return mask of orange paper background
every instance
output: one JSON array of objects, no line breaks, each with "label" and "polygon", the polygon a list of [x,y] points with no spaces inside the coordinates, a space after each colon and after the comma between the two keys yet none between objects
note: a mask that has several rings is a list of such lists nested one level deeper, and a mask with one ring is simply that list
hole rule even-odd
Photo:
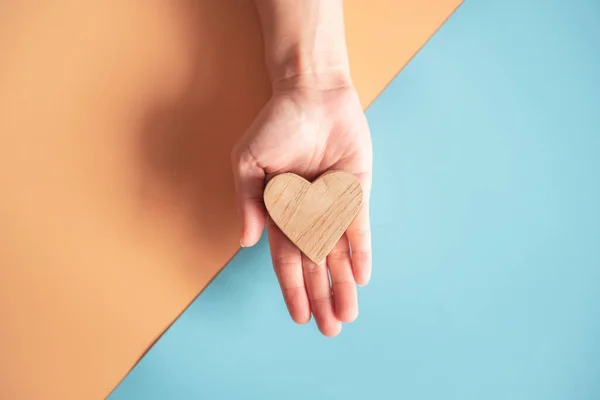
[{"label": "orange paper background", "polygon": [[[126,1],[85,2],[64,0],[52,2],[17,2],[0,0],[0,399],[88,399],[105,397],[149,347],[238,250],[239,232],[229,166],[229,150],[267,99],[269,91],[262,58],[262,38],[252,3],[248,0]],[[346,0],[345,5],[348,43],[353,77],[365,108],[455,9],[461,0]]]}]

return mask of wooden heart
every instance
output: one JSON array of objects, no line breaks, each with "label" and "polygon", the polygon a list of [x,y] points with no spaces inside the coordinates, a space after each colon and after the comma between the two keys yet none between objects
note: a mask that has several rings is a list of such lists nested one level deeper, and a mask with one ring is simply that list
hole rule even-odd
[{"label": "wooden heart", "polygon": [[266,186],[264,193],[264,202],[271,218],[280,229],[309,259],[318,264],[322,263],[346,230],[360,209],[363,197],[362,189],[359,181],[353,174],[342,171],[331,171],[322,175],[312,183],[295,174],[289,173],[280,174],[271,179]]}]

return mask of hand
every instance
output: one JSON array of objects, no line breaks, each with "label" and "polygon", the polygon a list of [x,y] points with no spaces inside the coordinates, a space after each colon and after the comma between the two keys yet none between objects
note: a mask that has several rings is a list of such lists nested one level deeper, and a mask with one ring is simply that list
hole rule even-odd
[{"label": "hand", "polygon": [[[336,336],[341,330],[341,322],[351,322],[358,316],[357,284],[366,285],[371,276],[371,248],[368,204],[372,173],[372,150],[369,128],[356,92],[347,79],[307,79],[295,77],[275,84],[272,96],[232,153],[232,160],[239,206],[243,220],[242,246],[251,246],[258,242],[266,222],[274,267],[292,320],[301,324],[309,322],[312,313],[321,332],[327,336]],[[362,209],[322,265],[314,264],[296,248],[269,218],[264,206],[263,193],[266,181],[272,176],[285,172],[293,172],[311,181],[330,169],[349,171],[356,175],[361,183],[365,197]]]}]

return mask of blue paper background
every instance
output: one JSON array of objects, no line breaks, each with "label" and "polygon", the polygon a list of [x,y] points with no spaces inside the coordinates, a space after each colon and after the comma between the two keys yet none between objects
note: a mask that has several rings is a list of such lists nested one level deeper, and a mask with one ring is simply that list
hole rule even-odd
[{"label": "blue paper background", "polygon": [[111,395],[111,400],[154,399],[512,399],[600,399],[600,2],[591,0],[561,1],[467,1],[383,93],[367,112],[373,133],[375,166],[372,212],[374,251],[374,273],[371,285],[360,289],[360,317],[334,340],[320,337],[314,325],[295,326],[288,317],[271,267],[266,240],[240,252]]}]

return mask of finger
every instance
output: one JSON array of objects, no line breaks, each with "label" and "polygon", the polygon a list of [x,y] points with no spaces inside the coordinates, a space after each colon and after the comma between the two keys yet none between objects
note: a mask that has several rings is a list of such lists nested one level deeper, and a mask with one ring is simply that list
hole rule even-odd
[{"label": "finger", "polygon": [[264,207],[260,200],[252,198],[248,198],[244,199],[241,199],[239,207],[240,207],[242,215],[242,223],[243,225],[242,236],[240,240],[240,245],[243,247],[250,247],[255,245],[260,240],[265,224]]},{"label": "finger", "polygon": [[358,315],[358,300],[356,284],[352,269],[349,245],[347,237],[344,235],[338,242],[327,257],[327,262],[329,269],[331,278],[334,300],[334,308],[336,316],[340,321],[349,323],[355,320]]},{"label": "finger", "polygon": [[325,263],[316,264],[310,260],[304,255],[302,255],[302,264],[305,282],[311,310],[319,329],[323,335],[331,337],[338,335],[341,330],[341,323],[337,318],[335,314],[331,287],[330,285],[328,272]]},{"label": "finger", "polygon": [[265,175],[263,169],[258,166],[253,158],[248,151],[233,151],[232,156],[233,172],[236,192],[238,203],[238,207],[242,217],[242,233],[240,243],[241,247],[249,247],[255,245],[260,238],[264,229],[266,214],[262,197],[265,183],[264,180]]},{"label": "finger", "polygon": [[310,321],[311,312],[303,275],[301,253],[289,240],[269,218],[267,226],[268,235],[271,251],[273,266],[282,291],[283,297],[291,317],[296,323],[304,324]]},{"label": "finger", "polygon": [[347,231],[347,235],[351,248],[352,267],[356,283],[362,286],[367,284],[370,280],[372,269],[371,231],[370,226],[368,203],[363,203],[361,209],[356,217],[350,225]]}]

